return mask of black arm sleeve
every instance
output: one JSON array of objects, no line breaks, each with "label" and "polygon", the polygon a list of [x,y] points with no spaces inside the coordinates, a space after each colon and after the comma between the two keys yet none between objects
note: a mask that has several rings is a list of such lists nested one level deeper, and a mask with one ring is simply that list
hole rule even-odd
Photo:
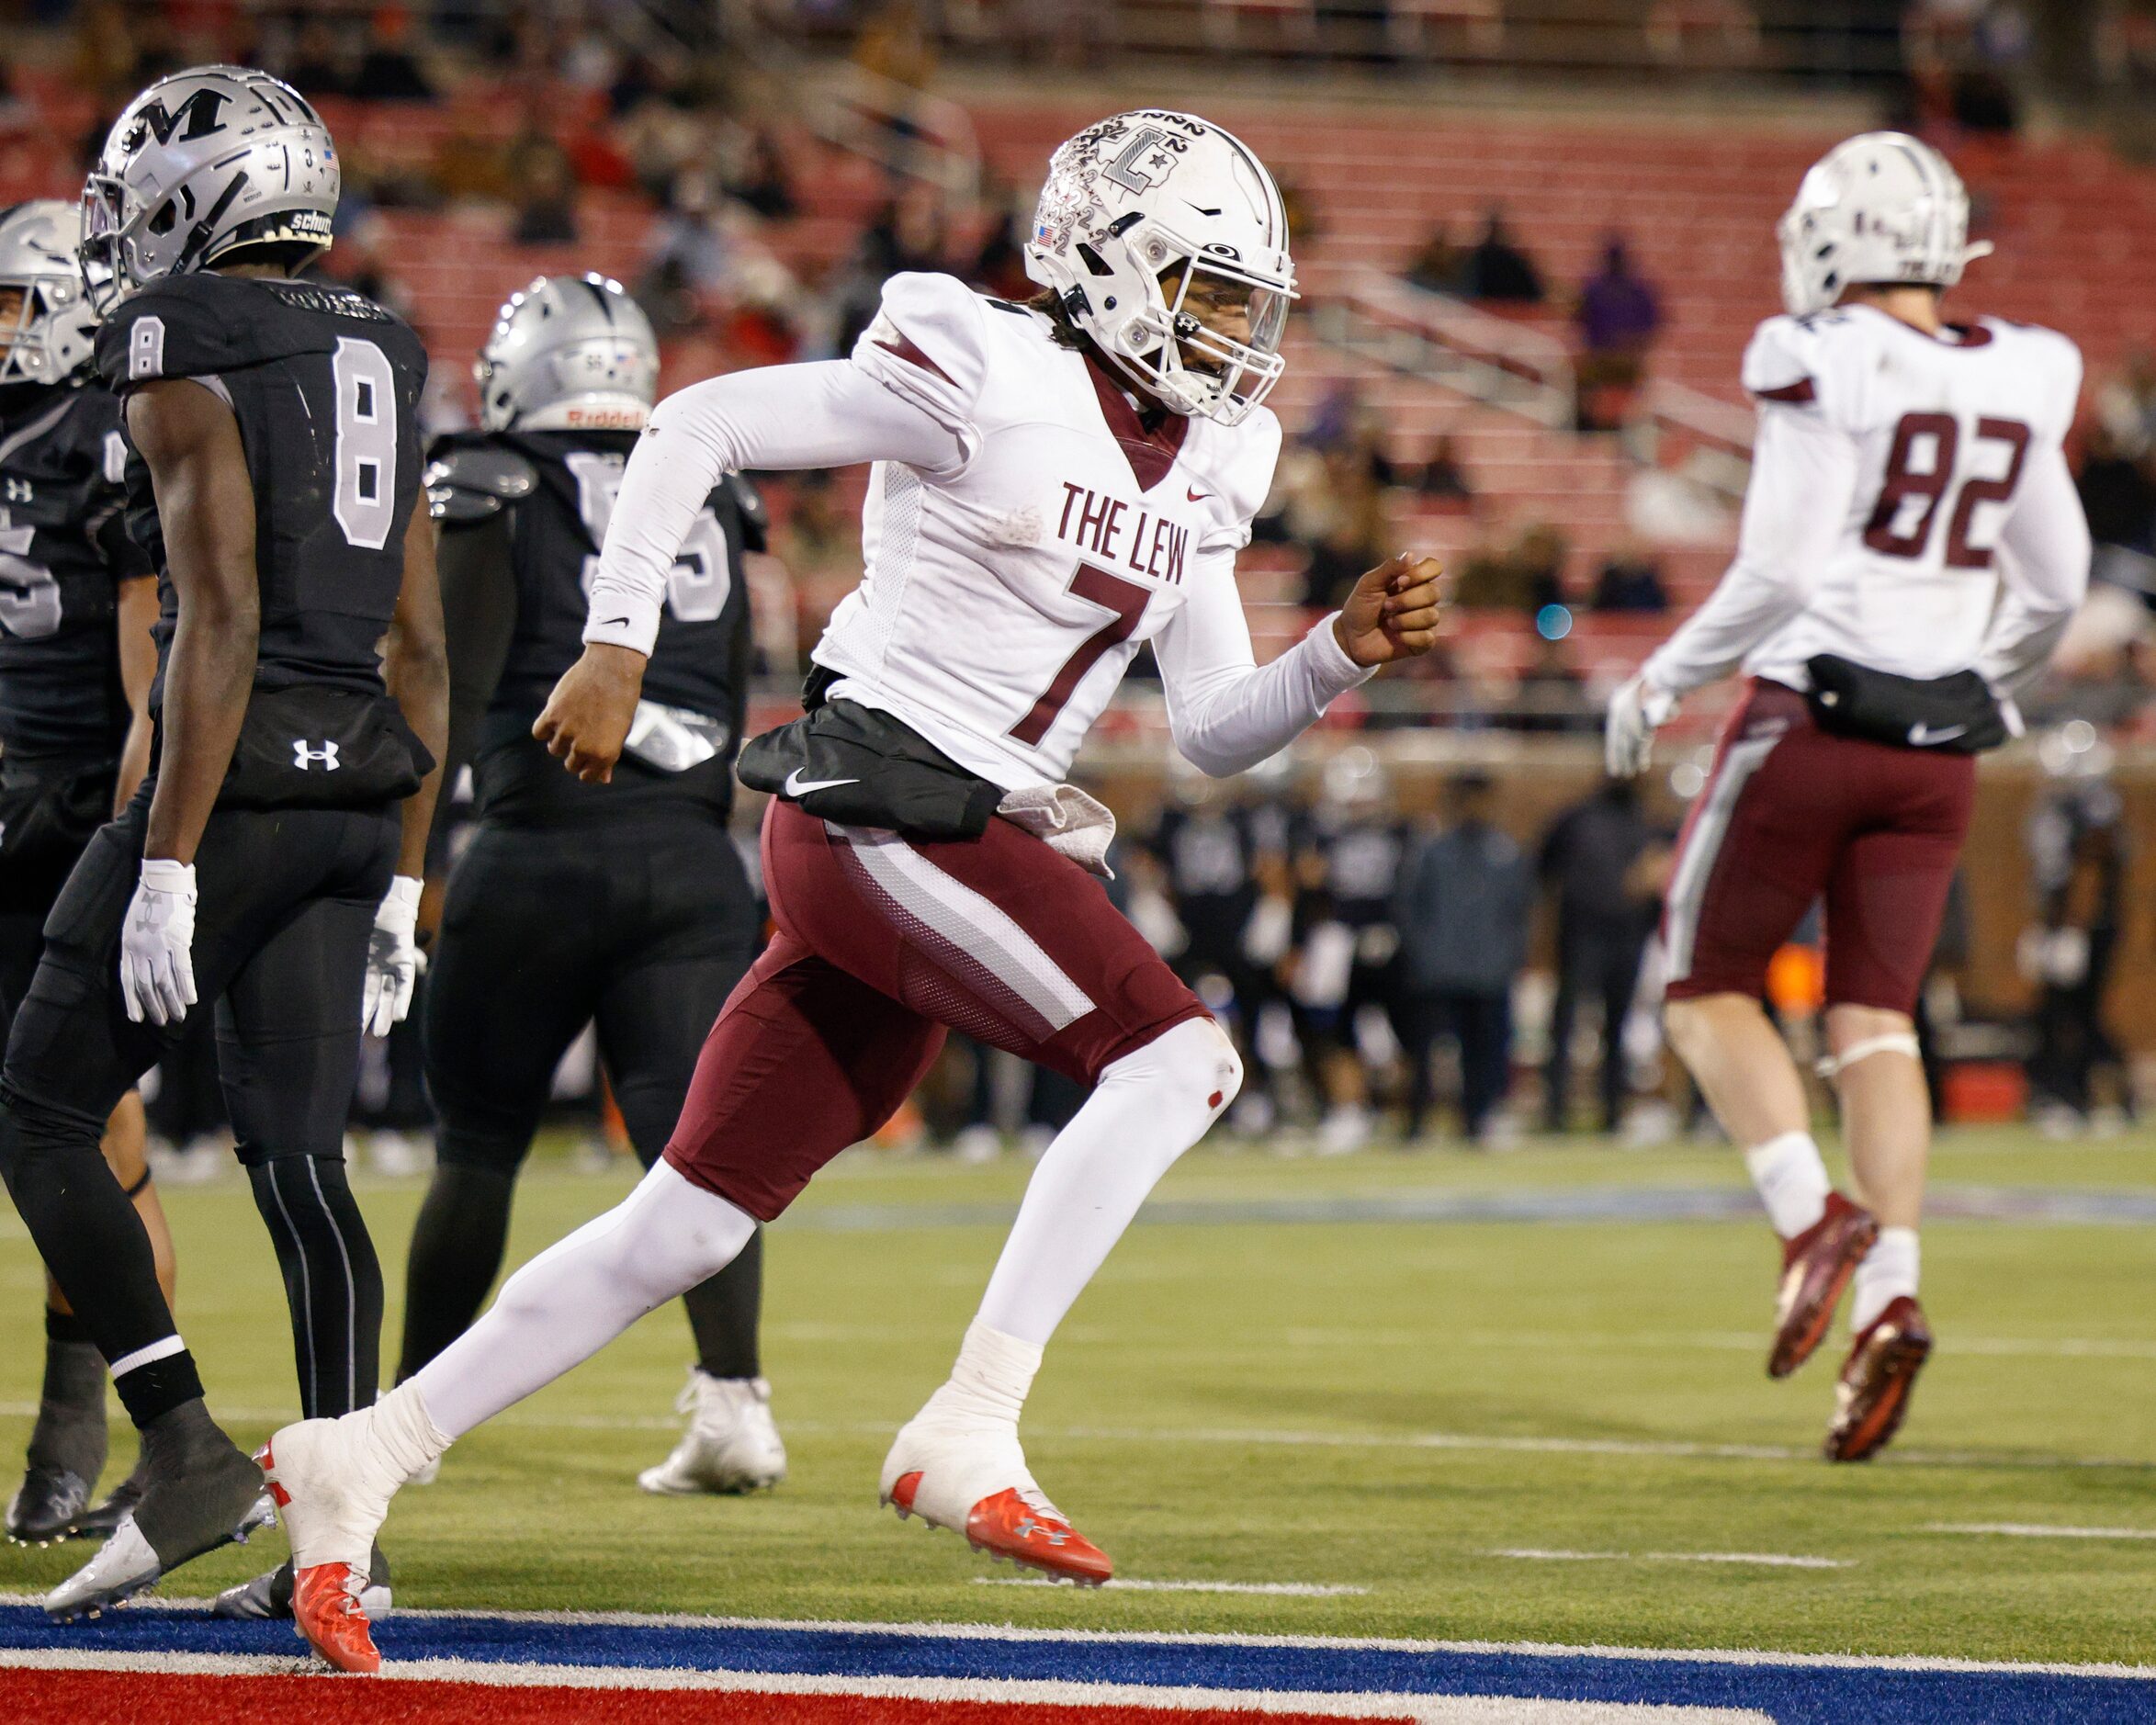
[{"label": "black arm sleeve", "polygon": [[[451,791],[472,755],[479,727],[497,686],[507,658],[516,621],[516,595],[511,570],[511,512],[503,511],[477,524],[444,530],[438,549],[437,562],[450,680],[449,724],[443,780],[446,792]],[[428,851],[431,859],[445,837],[451,795],[440,797]]]}]

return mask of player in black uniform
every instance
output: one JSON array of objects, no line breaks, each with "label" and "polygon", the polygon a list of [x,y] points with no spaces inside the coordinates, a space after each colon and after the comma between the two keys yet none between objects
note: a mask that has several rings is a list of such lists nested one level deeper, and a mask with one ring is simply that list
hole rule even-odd
[{"label": "player in black uniform", "polygon": [[151,776],[120,817],[94,837],[54,906],[39,968],[13,1023],[0,1085],[0,1170],[43,1257],[108,1362],[148,1456],[142,1497],[91,1562],[47,1599],[56,1618],[102,1608],[265,1516],[260,1472],[208,1416],[199,1377],[156,1284],[147,1236],[110,1178],[88,1178],[99,1129],[115,1101],[175,1039],[188,1010],[216,1007],[220,1072],[242,1157],[286,1275],[303,1404],[327,1411],[370,1404],[377,1392],[381,1276],[340,1158],[363,1019],[391,1020],[411,999],[418,882],[446,726],[446,676],[415,412],[426,369],[419,340],[394,316],[351,291],[287,279],[327,243],[339,178],[330,137],[303,98],[265,73],[210,66],[163,78],[119,119],[85,190],[85,274],[112,290],[95,353],[98,373],[124,399],[129,531],[158,570],[161,603]]},{"label": "player in black uniform", "polygon": [[[147,765],[156,591],[148,562],[125,534],[119,400],[90,378],[96,323],[77,258],[81,217],[73,205],[41,199],[0,211],[0,1041],[38,964],[46,914],[90,837],[133,793]],[[7,1536],[37,1544],[91,1531],[107,1533],[136,1494],[129,1483],[92,1511],[87,1502],[107,1459],[106,1370],[94,1342],[48,1280],[44,1384],[22,1482],[6,1506]],[[146,1163],[141,1101],[130,1090],[108,1121],[103,1150],[150,1235],[166,1298],[172,1293],[170,1238]]]},{"label": "player in black uniform", "polygon": [[[727,825],[744,711],[751,618],[741,553],[763,547],[762,504],[747,482],[729,475],[711,495],[678,564],[627,755],[610,784],[586,784],[563,772],[531,733],[551,688],[582,651],[586,569],[595,563],[625,464],[655,397],[658,347],[647,318],[614,281],[542,276],[505,304],[479,361],[483,431],[445,439],[429,467],[453,679],[448,771],[472,763],[479,829],[452,875],[425,1004],[426,1071],[439,1114],[437,1167],[412,1242],[401,1379],[414,1373],[473,1322],[501,1266],[514,1185],[566,1046],[594,1019],[606,1070],[634,1146],[647,1167],[660,1155],[678,1118],[708,1025],[754,956],[762,920]],[[691,1425],[670,1459],[638,1476],[652,1493],[747,1490],[777,1483],[785,1462],[758,1366],[761,1235],[728,1268],[684,1296],[699,1357],[681,1402]]]}]

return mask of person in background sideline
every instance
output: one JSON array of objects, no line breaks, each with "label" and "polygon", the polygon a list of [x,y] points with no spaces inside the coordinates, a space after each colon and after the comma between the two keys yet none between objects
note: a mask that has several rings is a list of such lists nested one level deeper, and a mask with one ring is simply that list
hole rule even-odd
[{"label": "person in background sideline", "polygon": [[1610,430],[1621,424],[1642,378],[1647,355],[1661,327],[1662,314],[1654,288],[1633,271],[1625,241],[1613,236],[1606,244],[1601,269],[1584,284],[1574,317],[1583,350],[1577,378],[1578,428],[1584,431]]},{"label": "person in background sideline", "polygon": [[1468,298],[1485,301],[1533,306],[1543,303],[1547,294],[1539,271],[1531,258],[1513,240],[1501,209],[1494,208],[1488,212],[1482,239],[1466,256],[1462,276],[1462,289]]},{"label": "person in background sideline", "polygon": [[1447,785],[1449,824],[1414,847],[1402,871],[1393,919],[1401,936],[1401,1038],[1410,1069],[1405,1136],[1410,1143],[1419,1135],[1430,1100],[1429,1061],[1438,1038],[1454,1037],[1461,1052],[1462,1133],[1476,1144],[1492,1144],[1492,1114],[1509,1090],[1512,1027],[1509,993],[1525,959],[1533,883],[1531,871],[1515,841],[1491,823],[1494,781],[1478,770],[1459,774]]},{"label": "person in background sideline", "polygon": [[1542,839],[1538,858],[1539,879],[1553,897],[1556,916],[1556,986],[1545,1078],[1545,1119],[1549,1131],[1564,1131],[1569,1122],[1572,1042],[1576,1011],[1583,997],[1599,1001],[1601,1018],[1600,1121],[1603,1132],[1618,1131],[1626,1087],[1622,1032],[1639,978],[1643,952],[1659,911],[1659,896],[1643,884],[1642,862],[1667,842],[1643,814],[1637,787],[1632,781],[1609,781],[1559,814]]}]

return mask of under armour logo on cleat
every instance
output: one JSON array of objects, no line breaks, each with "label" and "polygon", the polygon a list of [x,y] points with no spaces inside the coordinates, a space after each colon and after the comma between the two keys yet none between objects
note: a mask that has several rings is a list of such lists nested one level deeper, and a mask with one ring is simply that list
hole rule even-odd
[{"label": "under armour logo on cleat", "polygon": [[1016,1525],[1014,1532],[1021,1540],[1027,1539],[1038,1534],[1049,1544],[1059,1547],[1067,1543],[1071,1530],[1029,1517]]},{"label": "under armour logo on cleat", "polygon": [[318,748],[311,748],[304,738],[293,739],[296,770],[310,771],[310,763],[319,762],[326,772],[339,770],[339,746],[335,740],[326,740]]}]

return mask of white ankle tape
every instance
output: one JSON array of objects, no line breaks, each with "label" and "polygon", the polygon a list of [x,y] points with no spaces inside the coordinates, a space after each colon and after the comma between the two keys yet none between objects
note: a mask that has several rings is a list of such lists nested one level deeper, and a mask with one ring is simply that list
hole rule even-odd
[{"label": "white ankle tape", "polygon": [[1913,1059],[1921,1059],[1921,1049],[1918,1038],[1913,1032],[1888,1033],[1858,1041],[1837,1055],[1822,1058],[1816,1065],[1821,1077],[1831,1078],[1860,1061],[1882,1053],[1901,1053]]}]

